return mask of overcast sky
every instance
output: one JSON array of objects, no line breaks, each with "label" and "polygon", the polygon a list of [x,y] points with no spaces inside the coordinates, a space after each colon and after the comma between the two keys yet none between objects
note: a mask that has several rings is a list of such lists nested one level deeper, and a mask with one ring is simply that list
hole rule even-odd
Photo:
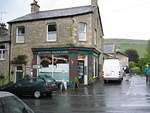
[{"label": "overcast sky", "polygon": [[[150,39],[150,12],[149,14],[150,8],[150,0],[98,0],[100,12],[101,14],[103,28],[104,34],[104,38],[118,38],[133,39],[137,39],[146,40]],[[25,15],[29,13],[30,13],[30,4],[31,4],[33,0],[0,0],[0,12],[4,12],[4,14],[2,14],[2,20],[0,14],[0,21],[3,22],[7,22],[18,17]],[[48,10],[62,8],[80,6],[86,5],[90,5],[90,1],[92,0],[37,0],[39,5],[40,5],[40,10]]]}]

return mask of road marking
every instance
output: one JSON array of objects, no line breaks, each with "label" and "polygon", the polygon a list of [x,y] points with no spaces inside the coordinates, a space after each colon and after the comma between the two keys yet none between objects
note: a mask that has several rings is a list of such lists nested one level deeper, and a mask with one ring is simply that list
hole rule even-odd
[{"label": "road marking", "polygon": [[130,89],[132,88],[134,84],[133,80],[133,76],[130,80],[130,85],[126,94],[127,95],[129,95],[132,90]]}]

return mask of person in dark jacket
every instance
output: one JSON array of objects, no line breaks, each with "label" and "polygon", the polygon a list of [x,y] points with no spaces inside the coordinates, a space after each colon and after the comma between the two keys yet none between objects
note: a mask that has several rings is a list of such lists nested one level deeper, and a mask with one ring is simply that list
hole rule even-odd
[{"label": "person in dark jacket", "polygon": [[146,83],[149,84],[150,84],[150,65],[147,65],[149,66],[144,69],[144,74],[145,74],[147,78]]},{"label": "person in dark jacket", "polygon": [[125,74],[127,82],[130,78],[130,70],[128,66],[127,65],[124,69]]}]

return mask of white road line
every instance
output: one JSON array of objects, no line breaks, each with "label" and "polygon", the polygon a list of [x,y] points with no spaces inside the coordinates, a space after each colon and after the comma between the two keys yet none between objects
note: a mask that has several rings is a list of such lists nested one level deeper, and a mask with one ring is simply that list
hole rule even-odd
[{"label": "white road line", "polygon": [[130,93],[131,90],[132,92],[131,88],[134,86],[134,82],[132,78],[134,77],[132,77],[130,81],[130,85],[126,94],[127,95],[131,94]]}]

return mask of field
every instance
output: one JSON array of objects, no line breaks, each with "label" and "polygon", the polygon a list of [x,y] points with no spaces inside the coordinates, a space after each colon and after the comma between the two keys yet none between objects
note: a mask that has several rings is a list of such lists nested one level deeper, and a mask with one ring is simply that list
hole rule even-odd
[{"label": "field", "polygon": [[137,51],[140,57],[142,57],[146,54],[147,42],[146,40],[137,40],[123,39],[105,39],[105,44],[114,44],[118,47],[116,48],[119,48],[121,52],[124,52],[129,49],[133,49]]},{"label": "field", "polygon": [[121,52],[124,52],[129,49],[132,49],[137,51],[140,57],[143,57],[146,53],[146,46],[135,46],[123,45],[118,46],[120,47]]}]

